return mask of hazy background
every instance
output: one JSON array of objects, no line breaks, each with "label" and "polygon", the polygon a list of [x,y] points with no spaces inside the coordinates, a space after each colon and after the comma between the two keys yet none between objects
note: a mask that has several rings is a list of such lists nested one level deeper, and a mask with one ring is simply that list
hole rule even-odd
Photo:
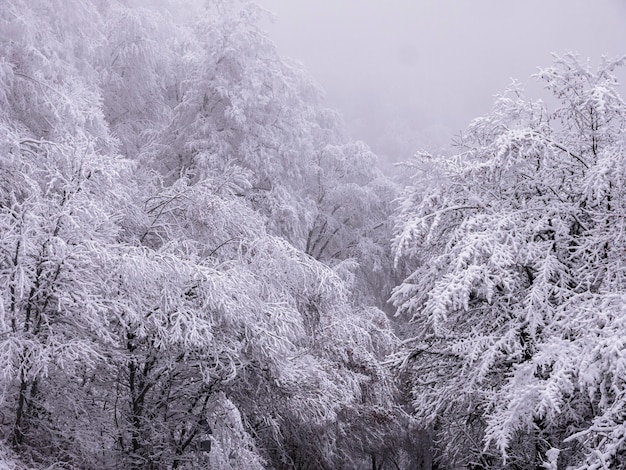
[{"label": "hazy background", "polygon": [[394,160],[407,158],[420,148],[434,150],[446,144],[474,118],[489,111],[495,94],[504,91],[513,76],[527,85],[528,95],[537,96],[538,89],[529,78],[539,66],[551,66],[551,52],[576,51],[596,64],[601,55],[618,56],[626,54],[626,0],[257,0],[260,5],[276,14],[273,22],[265,27],[283,55],[300,60],[326,91],[328,104],[342,112],[353,137],[366,141],[379,155]]}]

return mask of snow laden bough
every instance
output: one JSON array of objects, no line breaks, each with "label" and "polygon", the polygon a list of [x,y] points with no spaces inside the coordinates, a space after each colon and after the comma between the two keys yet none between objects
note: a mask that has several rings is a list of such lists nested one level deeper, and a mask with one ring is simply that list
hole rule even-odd
[{"label": "snow laden bough", "polygon": [[518,83],[497,99],[490,115],[474,120],[460,142],[460,153],[450,158],[421,157],[414,163],[415,181],[400,203],[395,242],[398,258],[415,269],[392,295],[401,315],[409,317],[416,333],[399,361],[413,377],[413,399],[417,416],[434,430],[440,459],[451,465],[480,465],[484,468],[525,468],[529,467],[595,469],[618,467],[624,460],[624,360],[624,305],[626,289],[624,240],[626,161],[623,136],[626,123],[626,106],[619,94],[613,71],[625,61],[603,59],[596,71],[573,55],[555,58],[555,65],[538,73],[557,108],[551,112],[546,102],[526,100]]}]

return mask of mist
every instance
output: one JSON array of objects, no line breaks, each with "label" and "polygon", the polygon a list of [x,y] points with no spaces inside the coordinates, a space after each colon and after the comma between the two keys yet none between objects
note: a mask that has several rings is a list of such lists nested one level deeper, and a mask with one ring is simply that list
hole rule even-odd
[{"label": "mist", "polygon": [[438,2],[434,0],[423,0],[418,2],[361,0],[298,2],[283,0],[258,0],[259,5],[276,14],[266,28],[282,54],[301,61],[326,92],[328,105],[340,110],[353,137],[366,141],[383,159],[393,161],[405,159],[419,149],[435,151],[447,145],[453,136],[459,134],[472,119],[489,111],[495,94],[503,92],[514,77],[526,85],[529,96],[537,97],[541,87],[529,77],[540,67],[550,67],[553,53],[576,52],[595,63],[604,54],[614,58],[626,53],[626,5],[620,0],[568,0],[509,2],[487,0]]}]

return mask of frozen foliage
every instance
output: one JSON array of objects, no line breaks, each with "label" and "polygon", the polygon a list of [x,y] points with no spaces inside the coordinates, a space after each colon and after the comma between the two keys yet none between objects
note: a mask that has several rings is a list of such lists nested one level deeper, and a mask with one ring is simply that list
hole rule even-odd
[{"label": "frozen foliage", "polygon": [[[225,469],[362,467],[373,461],[386,466],[410,465],[411,457],[392,438],[405,439],[407,421],[396,402],[397,392],[384,360],[398,345],[385,314],[364,302],[367,282],[384,283],[385,231],[375,232],[388,212],[394,187],[373,169],[374,158],[364,145],[346,141],[337,118],[320,105],[320,93],[301,69],[282,60],[255,23],[260,11],[248,3],[212,2],[190,26],[174,23],[167,10],[129,1],[7,1],[0,8],[0,436],[0,466],[8,468],[221,468]],[[316,236],[315,258],[304,251],[314,232]],[[331,235],[319,229],[321,219],[333,224]],[[320,190],[319,177],[334,184]]]},{"label": "frozen foliage", "polygon": [[307,235],[305,251],[317,259],[334,266],[338,272],[345,272],[344,277],[357,285],[357,291],[362,300],[382,305],[387,301],[392,281],[392,265],[390,247],[386,241],[392,236],[391,205],[389,201],[394,199],[397,193],[396,187],[376,169],[376,156],[361,142],[340,145],[327,145],[317,153],[315,170],[310,182],[312,193],[316,195],[315,217]]},{"label": "frozen foliage", "polygon": [[626,107],[618,92],[612,71],[624,61],[603,59],[597,70],[570,55],[555,58],[555,65],[538,73],[559,106],[551,112],[543,101],[528,101],[517,83],[497,99],[490,115],[474,120],[460,142],[460,153],[450,158],[435,159],[423,154],[414,163],[414,184],[402,198],[395,241],[397,259],[413,265],[413,272],[392,295],[400,313],[413,321],[415,337],[406,342],[406,351],[398,359],[412,377],[414,408],[419,418],[435,430],[441,460],[455,465],[479,465],[483,468],[618,468],[624,462],[624,360],[624,311],[626,289],[624,240],[626,158],[623,135],[626,123]]}]

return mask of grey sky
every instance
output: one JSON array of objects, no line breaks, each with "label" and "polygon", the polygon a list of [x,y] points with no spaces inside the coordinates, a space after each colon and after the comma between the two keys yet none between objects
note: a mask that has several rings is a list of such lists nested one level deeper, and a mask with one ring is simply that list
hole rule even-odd
[{"label": "grey sky", "polygon": [[405,158],[421,147],[436,147],[463,129],[471,119],[489,110],[495,94],[504,90],[513,76],[530,85],[528,78],[539,66],[550,66],[552,52],[578,51],[583,58],[596,60],[603,54],[614,56],[626,54],[626,0],[257,0],[260,5],[276,14],[276,20],[266,27],[283,55],[300,60],[326,91],[329,105],[338,108],[344,115],[353,136],[366,141],[380,154],[389,154],[394,159]]}]

